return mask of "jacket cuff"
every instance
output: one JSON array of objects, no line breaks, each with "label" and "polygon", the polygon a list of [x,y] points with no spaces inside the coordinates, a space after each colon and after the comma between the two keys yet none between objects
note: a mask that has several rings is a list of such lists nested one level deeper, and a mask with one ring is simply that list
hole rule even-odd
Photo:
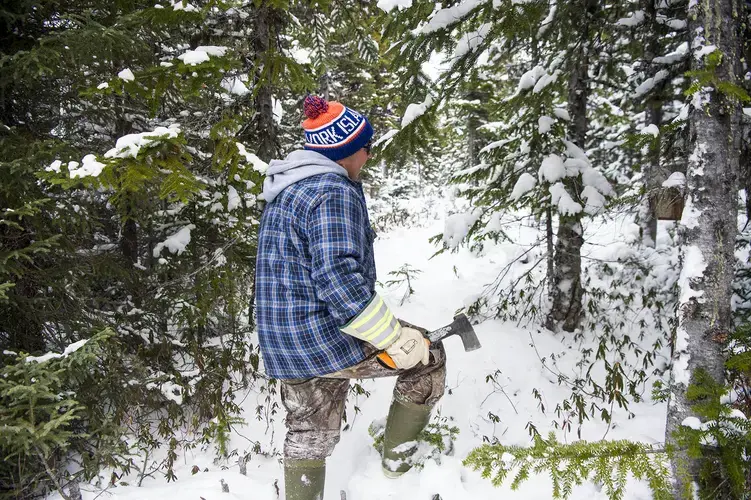
[{"label": "jacket cuff", "polygon": [[339,330],[346,334],[368,342],[380,350],[383,350],[396,340],[401,333],[401,326],[399,322],[382,299],[378,294],[375,293],[365,308],[345,325]]}]

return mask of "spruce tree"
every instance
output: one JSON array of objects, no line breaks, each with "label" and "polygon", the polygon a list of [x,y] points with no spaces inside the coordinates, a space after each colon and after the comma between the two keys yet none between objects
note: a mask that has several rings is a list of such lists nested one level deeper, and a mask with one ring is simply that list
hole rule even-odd
[{"label": "spruce tree", "polygon": [[[115,468],[145,467],[151,449],[166,443],[171,451],[162,473],[173,478],[172,463],[183,441],[175,432],[186,422],[200,426],[213,419],[203,439],[216,440],[219,454],[227,455],[224,437],[236,420],[235,387],[257,378],[258,351],[247,339],[252,327],[253,255],[261,206],[258,198],[265,162],[282,150],[272,108],[275,98],[302,92],[309,80],[298,63],[284,55],[283,35],[288,4],[219,5],[212,2],[176,2],[165,4],[112,3],[100,5],[70,2],[38,8],[23,4],[5,10],[0,78],[2,122],[0,259],[0,345],[9,352],[37,354],[64,349],[108,326],[117,334],[106,339],[101,363],[109,367],[107,385],[65,387],[88,413],[80,422],[97,422],[93,415],[103,415],[115,424],[107,430],[117,443],[122,432],[132,437],[129,450],[99,450],[80,475],[89,478],[105,463]],[[13,469],[14,485],[27,491],[42,491],[52,482],[56,487],[69,483],[64,462],[83,449],[60,446],[53,450],[60,477],[38,476],[34,470]]]}]

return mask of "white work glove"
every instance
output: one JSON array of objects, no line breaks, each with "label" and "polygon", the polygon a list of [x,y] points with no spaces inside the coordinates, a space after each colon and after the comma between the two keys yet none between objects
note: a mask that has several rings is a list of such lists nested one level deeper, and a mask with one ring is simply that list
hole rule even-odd
[{"label": "white work glove", "polygon": [[420,361],[425,365],[429,365],[429,344],[419,331],[408,327],[402,327],[400,336],[384,350],[391,358],[398,369],[406,370],[416,366]]}]

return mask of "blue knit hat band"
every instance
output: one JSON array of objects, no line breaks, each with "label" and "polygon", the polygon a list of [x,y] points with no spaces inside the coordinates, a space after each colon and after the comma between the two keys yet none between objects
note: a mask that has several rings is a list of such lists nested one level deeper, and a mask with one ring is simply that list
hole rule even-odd
[{"label": "blue knit hat band", "polygon": [[305,133],[305,142],[304,149],[316,151],[332,160],[337,161],[352,155],[365,146],[371,139],[373,135],[373,130],[368,120],[361,114],[343,105],[341,111],[329,121],[315,128],[305,128],[310,122],[304,123]]}]

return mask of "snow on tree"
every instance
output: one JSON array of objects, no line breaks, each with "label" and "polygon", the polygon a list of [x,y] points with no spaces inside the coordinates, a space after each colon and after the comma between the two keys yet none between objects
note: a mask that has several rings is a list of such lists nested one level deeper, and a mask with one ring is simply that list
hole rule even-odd
[{"label": "snow on tree", "polygon": [[[741,77],[737,63],[741,49],[736,15],[738,3],[731,0],[711,0],[707,2],[692,2],[689,11],[691,77],[691,109],[688,116],[690,157],[688,161],[686,206],[681,220],[683,261],[681,270],[679,323],[673,343],[673,360],[666,432],[666,441],[676,443],[676,432],[696,418],[695,402],[689,396],[690,387],[706,377],[721,385],[725,379],[725,349],[727,341],[734,328],[731,306],[735,261],[734,251],[737,229],[737,194],[739,186],[740,103],[743,93],[739,92]],[[688,497],[696,488],[711,495],[715,487],[702,472],[702,460],[679,449],[673,459],[674,495]]]}]

